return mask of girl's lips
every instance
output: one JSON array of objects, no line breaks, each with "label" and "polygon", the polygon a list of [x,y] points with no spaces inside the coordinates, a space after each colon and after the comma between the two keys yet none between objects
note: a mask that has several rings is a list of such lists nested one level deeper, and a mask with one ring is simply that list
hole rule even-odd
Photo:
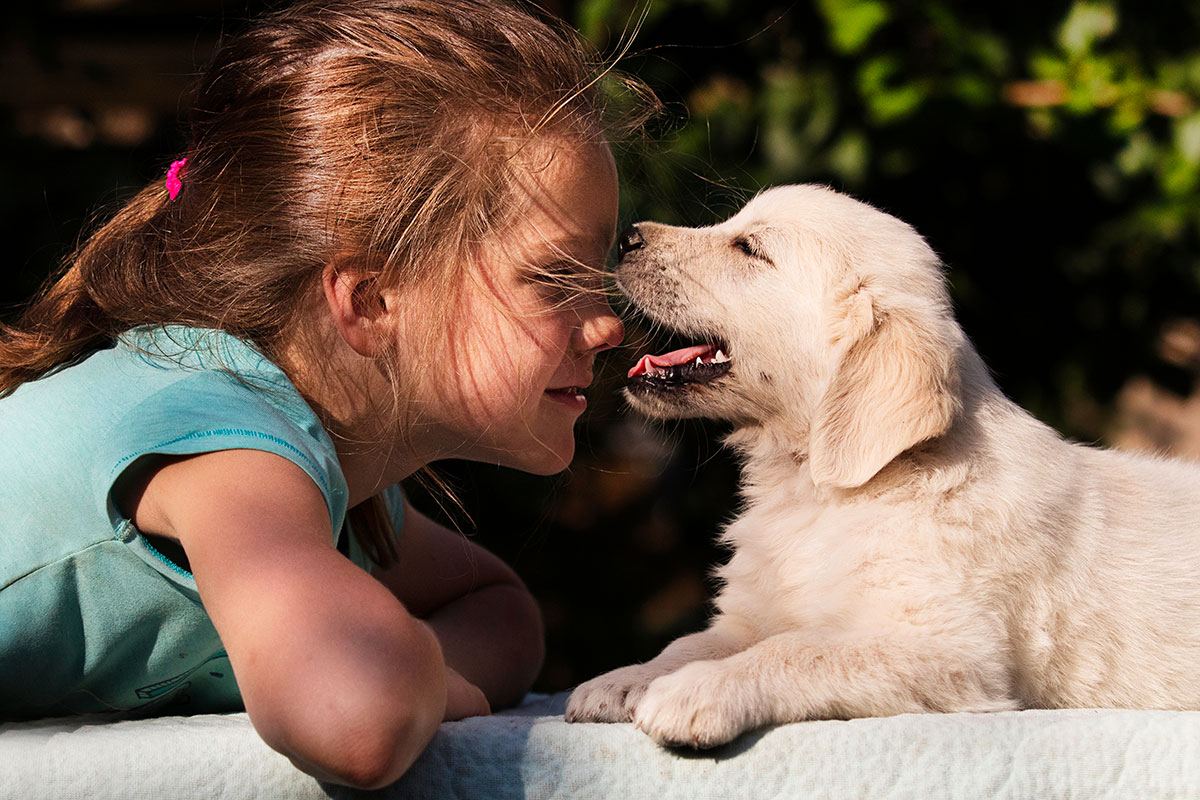
[{"label": "girl's lips", "polygon": [[577,408],[581,410],[587,406],[586,394],[586,387],[582,386],[572,386],[546,390],[545,394],[555,401],[573,408]]}]

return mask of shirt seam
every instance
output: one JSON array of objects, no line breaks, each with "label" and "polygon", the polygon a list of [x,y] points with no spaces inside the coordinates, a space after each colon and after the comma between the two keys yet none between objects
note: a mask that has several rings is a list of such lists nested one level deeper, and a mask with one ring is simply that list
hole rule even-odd
[{"label": "shirt seam", "polygon": [[106,545],[113,542],[121,541],[114,538],[112,539],[104,539],[93,542],[68,554],[50,560],[31,568],[0,586],[0,592],[5,590],[45,569],[76,558],[88,550]]},{"label": "shirt seam", "polygon": [[194,580],[194,575],[190,572],[184,569],[160,552],[143,534],[142,537],[142,542],[149,552],[175,573],[189,580]]},{"label": "shirt seam", "polygon": [[311,471],[313,476],[320,484],[326,495],[332,499],[333,493],[322,471],[307,454],[288,441],[280,437],[251,429],[223,428],[203,431],[192,432],[159,443],[123,457],[111,468],[108,477],[110,481],[128,462],[167,447],[187,441],[219,436],[239,436],[259,438],[283,447],[300,458]]}]

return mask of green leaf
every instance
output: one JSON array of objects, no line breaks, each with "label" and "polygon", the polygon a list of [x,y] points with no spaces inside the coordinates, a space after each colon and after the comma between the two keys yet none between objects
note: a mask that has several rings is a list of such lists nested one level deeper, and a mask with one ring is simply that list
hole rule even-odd
[{"label": "green leaf", "polygon": [[1072,5],[1071,9],[1059,30],[1058,40],[1061,47],[1070,54],[1077,55],[1090,51],[1095,43],[1109,37],[1117,28],[1117,14],[1110,2],[1091,2],[1081,0]]},{"label": "green leaf", "polygon": [[1177,153],[1166,160],[1160,178],[1161,184],[1166,194],[1170,197],[1180,197],[1194,193],[1200,181],[1200,164],[1192,162]]},{"label": "green leaf", "polygon": [[595,44],[606,34],[609,20],[613,17],[614,7],[614,0],[582,0],[578,7],[576,14],[576,26],[587,39]]},{"label": "green leaf", "polygon": [[1130,137],[1126,145],[1117,155],[1115,163],[1118,169],[1126,176],[1134,175],[1149,170],[1154,164],[1158,156],[1158,149],[1150,135],[1143,131],[1139,131]]},{"label": "green leaf", "polygon": [[1067,77],[1069,70],[1067,63],[1059,56],[1041,52],[1034,54],[1030,60],[1030,69],[1032,77],[1043,80],[1061,80]]},{"label": "green leaf", "polygon": [[950,85],[952,94],[970,106],[984,106],[992,104],[998,95],[992,83],[978,75],[964,73],[951,78]]},{"label": "green leaf", "polygon": [[845,54],[853,54],[859,52],[878,29],[891,18],[890,10],[883,0],[819,0],[819,9],[829,26],[832,41],[836,49]]},{"label": "green leaf", "polygon": [[896,84],[889,83],[899,73],[900,65],[896,57],[888,55],[870,59],[860,68],[858,79],[859,90],[867,104],[874,121],[880,124],[887,124],[908,117],[922,105],[929,95],[929,90],[924,84],[913,81]]},{"label": "green leaf", "polygon": [[1174,132],[1176,149],[1185,161],[1192,165],[1200,165],[1200,113],[1194,113],[1177,121]]},{"label": "green leaf", "polygon": [[828,159],[831,167],[848,185],[860,184],[866,177],[869,164],[870,148],[866,136],[860,131],[847,131],[828,152]]}]

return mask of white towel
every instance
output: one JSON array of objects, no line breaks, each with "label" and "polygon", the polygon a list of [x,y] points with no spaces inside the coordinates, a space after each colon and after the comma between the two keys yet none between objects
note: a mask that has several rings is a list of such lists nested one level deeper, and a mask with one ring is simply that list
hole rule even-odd
[{"label": "white towel", "polygon": [[[616,800],[695,800],[737,798],[936,800],[940,798],[1063,798],[1200,799],[1200,712],[1084,710],[928,715],[797,723],[748,734],[728,746],[705,752],[662,749],[630,725],[567,724],[562,717],[566,694],[532,699],[519,709],[443,725],[424,754],[400,781],[377,794],[383,798],[466,800],[521,798],[612,798]],[[260,742],[244,713],[115,722],[69,719],[0,725],[0,798],[77,800],[300,799],[360,796],[356,792],[316,782]]]}]

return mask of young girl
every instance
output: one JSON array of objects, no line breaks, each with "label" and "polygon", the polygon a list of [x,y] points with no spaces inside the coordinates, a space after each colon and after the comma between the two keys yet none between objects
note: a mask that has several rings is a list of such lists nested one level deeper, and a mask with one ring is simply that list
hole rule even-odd
[{"label": "young girl", "polygon": [[568,466],[596,354],[621,342],[622,328],[600,290],[599,275],[615,235],[617,184],[599,78],[572,31],[492,0],[314,0],[277,11],[226,45],[199,85],[186,154],[79,248],[66,271],[0,339],[0,720],[87,712],[194,713],[245,708],[264,741],[316,777],[365,788],[391,783],[415,760],[440,723],[516,702],[535,679],[543,655],[539,614],[527,590],[501,561],[411,509],[394,485],[442,457],[474,459],[548,475]]}]

